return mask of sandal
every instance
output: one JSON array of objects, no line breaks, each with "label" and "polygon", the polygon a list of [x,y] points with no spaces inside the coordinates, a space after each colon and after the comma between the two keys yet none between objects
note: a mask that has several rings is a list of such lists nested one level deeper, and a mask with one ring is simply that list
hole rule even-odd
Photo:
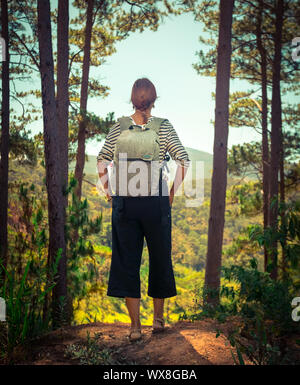
[{"label": "sandal", "polygon": [[131,328],[128,334],[129,339],[132,341],[138,340],[142,337],[141,328],[133,328],[132,330]]},{"label": "sandal", "polygon": [[163,318],[161,318],[155,317],[154,320],[152,330],[153,333],[159,332],[164,330],[165,328],[165,322]]}]

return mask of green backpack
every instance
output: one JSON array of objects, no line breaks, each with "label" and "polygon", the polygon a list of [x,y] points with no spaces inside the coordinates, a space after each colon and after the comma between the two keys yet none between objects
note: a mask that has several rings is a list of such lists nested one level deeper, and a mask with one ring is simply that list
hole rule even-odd
[{"label": "green backpack", "polygon": [[130,118],[124,116],[118,119],[120,126],[120,133],[115,145],[114,158],[113,181],[113,185],[116,195],[121,196],[141,196],[158,195],[159,191],[159,181],[161,170],[161,166],[159,162],[160,143],[159,142],[159,132],[161,123],[167,119],[154,117],[151,121],[144,126],[144,129],[137,125],[133,124]]}]

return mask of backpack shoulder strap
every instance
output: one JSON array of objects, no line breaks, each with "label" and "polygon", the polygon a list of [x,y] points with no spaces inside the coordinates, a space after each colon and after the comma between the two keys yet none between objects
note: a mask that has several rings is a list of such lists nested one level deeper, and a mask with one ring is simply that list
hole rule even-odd
[{"label": "backpack shoulder strap", "polygon": [[132,124],[132,122],[130,118],[125,116],[123,116],[117,119],[119,121],[120,125],[120,132],[121,132],[128,129]]},{"label": "backpack shoulder strap", "polygon": [[[148,128],[156,131],[157,134],[159,134],[159,130],[161,125],[163,121],[167,120],[168,119],[155,117],[145,126]],[[128,129],[129,127],[133,125],[133,123],[130,117],[124,116],[121,117],[117,119],[119,121],[120,125],[120,132],[121,132]]]},{"label": "backpack shoulder strap", "polygon": [[155,130],[158,135],[162,123],[163,122],[168,119],[155,117],[146,125],[147,128]]}]

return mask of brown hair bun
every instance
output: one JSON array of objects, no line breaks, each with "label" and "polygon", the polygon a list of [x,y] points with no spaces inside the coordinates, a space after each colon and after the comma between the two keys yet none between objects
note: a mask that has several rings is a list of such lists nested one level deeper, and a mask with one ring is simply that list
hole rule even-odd
[{"label": "brown hair bun", "polygon": [[147,123],[147,115],[144,111],[148,109],[152,103],[156,100],[157,96],[155,87],[149,79],[145,78],[140,79],[136,80],[133,86],[131,96],[131,101],[134,107],[142,114],[143,118],[143,124]]}]

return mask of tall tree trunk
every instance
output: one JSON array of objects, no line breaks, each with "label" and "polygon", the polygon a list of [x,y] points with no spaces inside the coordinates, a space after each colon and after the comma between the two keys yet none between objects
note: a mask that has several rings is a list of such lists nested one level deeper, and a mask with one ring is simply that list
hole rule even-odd
[{"label": "tall tree trunk", "polygon": [[216,296],[208,294],[207,301],[213,304],[219,303],[220,273],[224,225],[225,219],[225,206],[227,179],[227,147],[228,135],[229,101],[230,70],[231,56],[231,39],[232,17],[234,0],[220,0],[219,33],[217,55],[216,99],[215,118],[215,128],[214,145],[213,168],[210,211],[208,234],[208,245],[206,261],[205,282],[205,287],[209,290],[216,290]]},{"label": "tall tree trunk", "polygon": [[58,143],[59,139],[56,104],[55,99],[54,72],[52,45],[52,39],[50,15],[50,7],[49,0],[38,0],[38,32],[42,96],[43,117],[44,129],[44,146],[46,170],[46,182],[48,197],[49,244],[49,250],[52,264],[55,261],[59,251],[61,251],[61,257],[59,261],[57,273],[55,277],[55,285],[52,292],[52,306],[53,328],[57,328],[63,324],[66,316],[64,306],[67,296],[66,265],[66,249],[64,227],[63,192],[61,182],[61,168]]},{"label": "tall tree trunk", "polygon": [[[59,136],[59,144],[61,168],[61,182],[64,193],[67,191],[68,185],[68,156],[69,134],[68,124],[69,104],[69,84],[68,80],[69,54],[69,0],[58,0],[58,13],[57,36],[57,109]],[[71,324],[73,317],[73,311],[72,298],[68,291],[67,306],[68,324]],[[66,223],[66,210],[68,206],[68,197],[65,193],[63,197],[64,215],[64,226]],[[67,243],[66,235],[65,233],[65,240]]]},{"label": "tall tree trunk", "polygon": [[[59,0],[58,5],[57,39],[57,93],[56,102],[58,122],[59,147],[61,170],[61,182],[63,190],[66,191],[68,184],[68,144],[69,138],[68,121],[69,99],[68,71],[69,59],[69,0]],[[43,312],[45,321],[49,308],[49,294],[45,298]],[[66,222],[66,209],[68,205],[68,195],[63,195],[64,217],[64,225]],[[70,314],[68,323],[71,323],[72,314],[71,299],[68,299],[68,314]],[[48,258],[47,265],[50,266],[50,256],[48,253]],[[49,274],[48,276],[47,285],[49,282]]]},{"label": "tall tree trunk", "polygon": [[[0,261],[5,267],[7,266],[8,252],[7,226],[8,210],[8,171],[9,163],[8,165],[9,149],[9,111],[10,105],[9,96],[10,92],[9,85],[9,51],[8,14],[8,9],[7,0],[1,0],[1,23],[2,27],[1,34],[5,44],[2,48],[5,52],[5,61],[2,62],[2,93],[1,120],[2,124],[1,131],[1,145],[0,176]],[[5,274],[1,268],[1,273],[0,280],[4,279]]]},{"label": "tall tree trunk", "polygon": [[[275,48],[273,66],[272,89],[272,101],[271,124],[271,159],[270,182],[270,200],[271,206],[269,212],[269,224],[276,232],[278,224],[277,222],[278,210],[278,177],[280,162],[280,136],[282,121],[282,119],[280,85],[281,61],[282,30],[283,20],[283,11],[284,7],[283,0],[277,0],[276,5],[275,40],[274,38]],[[270,256],[272,267],[270,274],[273,279],[277,279],[278,270],[277,272],[278,247],[275,239],[271,245]],[[274,201],[272,205],[272,200]]]},{"label": "tall tree trunk", "polygon": [[[94,0],[88,0],[86,19],[85,38],[84,51],[83,66],[81,87],[80,106],[80,112],[81,116],[79,126],[77,143],[78,143],[76,158],[75,173],[75,178],[77,181],[77,185],[75,191],[75,196],[80,203],[82,193],[82,186],[83,174],[85,162],[85,139],[86,123],[86,119],[85,115],[87,110],[88,88],[88,84],[90,63],[91,38],[93,22],[93,18]],[[72,235],[73,242],[75,245],[79,237],[78,230],[79,229],[75,229]]]},{"label": "tall tree trunk", "polygon": [[[282,127],[281,125],[280,138],[280,202],[283,204],[285,201],[285,189],[284,170],[284,153],[283,136]],[[285,236],[282,242],[282,262],[281,260],[283,278],[286,279],[287,277],[287,263],[285,250],[286,248],[286,239]],[[282,208],[280,215],[281,215],[281,221],[283,224],[286,220],[285,219],[285,212]]]},{"label": "tall tree trunk", "polygon": [[87,12],[86,21],[85,38],[84,51],[83,66],[81,88],[80,107],[80,111],[82,115],[79,126],[78,137],[78,145],[76,159],[75,173],[75,177],[78,182],[75,193],[80,202],[82,191],[82,183],[83,173],[85,161],[85,135],[86,125],[85,114],[87,109],[88,89],[88,84],[90,65],[91,36],[92,32],[93,20],[93,16],[94,0],[88,0]]},{"label": "tall tree trunk", "polygon": [[[258,50],[260,54],[261,62],[261,78],[262,100],[262,108],[261,112],[262,116],[262,153],[263,175],[263,206],[264,228],[265,230],[268,226],[269,214],[269,193],[270,177],[269,150],[268,127],[267,112],[268,114],[267,86],[267,60],[265,47],[263,46],[262,39],[262,19],[264,7],[264,3],[263,0],[259,0],[259,8],[257,18],[257,29],[256,33]],[[268,259],[268,250],[266,245],[264,245],[264,270],[266,271]]]},{"label": "tall tree trunk", "polygon": [[[61,166],[61,170],[62,184],[64,191],[68,188],[68,150],[69,134],[68,123],[69,101],[69,88],[68,77],[69,55],[69,0],[58,0],[58,13],[57,36],[57,97],[56,101],[57,107],[58,127],[59,133],[59,146]],[[65,210],[68,205],[68,198],[66,194],[63,199]]]}]

